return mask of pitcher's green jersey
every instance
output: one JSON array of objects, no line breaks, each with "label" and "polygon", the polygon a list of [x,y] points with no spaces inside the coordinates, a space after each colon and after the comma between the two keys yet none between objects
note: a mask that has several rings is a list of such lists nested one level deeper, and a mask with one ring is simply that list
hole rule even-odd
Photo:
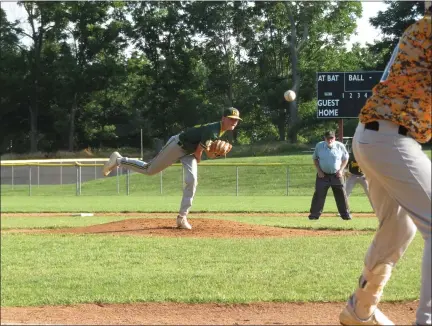
[{"label": "pitcher's green jersey", "polygon": [[181,143],[182,148],[188,153],[194,153],[198,145],[205,149],[209,146],[211,142],[216,140],[223,136],[224,132],[221,132],[221,121],[206,124],[198,125],[187,129],[179,135],[179,139]]}]

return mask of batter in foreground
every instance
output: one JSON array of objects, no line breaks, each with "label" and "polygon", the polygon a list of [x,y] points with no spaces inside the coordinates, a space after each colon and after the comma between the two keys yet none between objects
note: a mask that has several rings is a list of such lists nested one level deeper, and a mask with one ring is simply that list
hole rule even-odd
[{"label": "batter in foreground", "polygon": [[419,143],[427,143],[431,138],[431,78],[432,68],[431,7],[427,6],[425,17],[408,27],[401,38],[386,68],[381,82],[373,88],[373,93],[362,109],[359,117],[360,121],[353,139],[353,149],[358,162],[369,183],[369,191],[372,203],[379,221],[379,227],[365,257],[365,265],[359,280],[358,288],[350,298],[347,305],[340,315],[340,322],[344,325],[395,325],[377,307],[383,291],[395,265],[404,253],[418,229],[424,240],[424,250],[421,271],[421,285],[419,305],[416,314],[416,325],[431,325],[431,161],[423,151]]}]

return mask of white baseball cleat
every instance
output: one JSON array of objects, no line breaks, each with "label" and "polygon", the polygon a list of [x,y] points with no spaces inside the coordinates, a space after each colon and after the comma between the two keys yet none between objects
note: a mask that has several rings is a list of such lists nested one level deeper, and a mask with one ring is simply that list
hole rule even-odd
[{"label": "white baseball cleat", "polygon": [[108,176],[113,169],[117,166],[118,166],[117,159],[123,157],[117,152],[113,152],[110,156],[109,160],[104,164],[103,169],[103,174],[104,176]]},{"label": "white baseball cleat", "polygon": [[356,314],[351,304],[350,304],[352,300],[349,300],[349,302],[340,315],[339,318],[340,323],[345,326],[358,325],[396,325],[391,321],[377,308],[371,316],[367,319],[360,319]]},{"label": "white baseball cleat", "polygon": [[192,227],[187,220],[187,218],[185,217],[178,216],[176,220],[177,228],[182,229],[192,229]]}]

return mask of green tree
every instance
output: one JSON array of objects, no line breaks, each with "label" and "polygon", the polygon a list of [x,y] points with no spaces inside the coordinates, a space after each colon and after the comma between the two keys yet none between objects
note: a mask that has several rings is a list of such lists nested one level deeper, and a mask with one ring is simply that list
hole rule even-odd
[{"label": "green tree", "polygon": [[22,82],[27,72],[25,63],[26,49],[22,47],[19,41],[19,36],[22,32],[18,22],[8,22],[4,9],[0,8],[0,86],[0,119],[1,123],[0,132],[1,137],[0,152],[10,151],[20,149],[26,137],[22,131],[28,129],[26,121],[28,115],[26,107],[23,104],[23,94],[22,87],[24,86]]},{"label": "green tree", "polygon": [[251,58],[255,58],[258,65],[259,82],[264,109],[271,115],[274,122],[278,127],[280,140],[285,140],[287,135],[291,142],[296,142],[298,130],[300,123],[297,106],[302,100],[301,95],[296,102],[287,103],[283,100],[284,90],[291,89],[297,93],[301,92],[305,76],[301,69],[302,57],[320,57],[329,47],[342,48],[349,35],[353,33],[355,26],[355,20],[361,13],[361,3],[351,2],[256,2],[253,10],[254,16],[250,18],[248,25],[255,31],[255,35],[248,45],[248,53]]},{"label": "green tree", "polygon": [[393,50],[397,44],[399,39],[406,28],[416,21],[420,17],[424,15],[425,1],[390,1],[388,0],[384,2],[389,5],[385,11],[379,11],[376,17],[370,18],[370,23],[376,28],[381,30],[382,38],[373,44],[368,44],[370,51],[376,55],[379,55],[382,59],[376,67],[377,70],[384,70],[386,65],[389,60]]},{"label": "green tree", "polygon": [[72,151],[76,142],[77,116],[88,100],[92,93],[107,88],[110,82],[116,81],[111,76],[117,72],[116,67],[118,61],[122,61],[122,51],[126,46],[126,39],[122,36],[123,28],[123,21],[116,19],[117,8],[124,5],[118,2],[84,2],[67,2],[64,14],[69,20],[69,25],[62,38],[69,43],[70,54],[65,60],[69,78],[68,88],[69,92],[68,129],[68,149]]},{"label": "green tree", "polygon": [[135,95],[147,100],[137,100],[146,128],[147,136],[154,136],[164,139],[185,127],[201,122],[200,118],[206,118],[208,108],[206,104],[205,87],[208,72],[200,56],[200,49],[196,45],[191,27],[187,22],[191,20],[187,8],[191,4],[180,2],[138,2],[127,4],[131,9],[132,23],[130,36],[138,51],[141,51],[147,62],[145,72],[147,79],[152,84],[140,91]]},{"label": "green tree", "polygon": [[43,59],[42,55],[45,42],[48,36],[56,30],[60,30],[65,27],[66,22],[61,15],[63,4],[54,2],[20,2],[17,3],[24,8],[27,14],[27,21],[30,26],[31,30],[28,32],[23,29],[20,30],[20,34],[27,37],[32,41],[30,47],[26,52],[26,63],[28,71],[23,81],[26,86],[22,95],[28,98],[28,107],[30,119],[30,151],[33,152],[37,151],[38,143],[40,136],[38,132],[38,118],[42,107],[40,101],[40,94],[42,85],[41,80],[44,68],[42,64]]},{"label": "green tree", "polygon": [[[345,49],[345,42],[355,29],[355,19],[361,15],[361,4],[357,2],[269,2],[227,1],[99,2],[87,1],[82,2],[20,2],[28,14],[29,29],[25,30],[18,24],[8,22],[2,12],[0,30],[2,34],[1,70],[2,92],[1,104],[8,107],[0,113],[2,118],[14,120],[0,131],[5,139],[20,138],[29,142],[32,152],[38,148],[53,151],[60,148],[74,149],[83,146],[138,146],[140,129],[144,130],[144,141],[150,146],[153,137],[164,139],[188,126],[219,119],[223,108],[231,105],[239,108],[244,119],[239,128],[239,142],[250,142],[273,140],[307,141],[317,136],[313,129],[323,128],[332,122],[318,121],[315,116],[316,71],[376,69],[391,49],[374,53],[356,44],[349,51]],[[283,94],[288,88],[297,92],[297,102],[288,103],[283,99]],[[30,38],[31,45],[26,47],[18,39],[23,36]]]}]

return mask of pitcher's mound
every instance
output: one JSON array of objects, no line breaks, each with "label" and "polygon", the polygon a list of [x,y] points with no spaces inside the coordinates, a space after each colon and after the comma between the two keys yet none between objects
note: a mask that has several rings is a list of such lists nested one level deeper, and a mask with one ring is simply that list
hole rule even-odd
[{"label": "pitcher's mound", "polygon": [[136,219],[130,219],[103,224],[84,227],[59,229],[57,230],[43,230],[44,233],[106,234],[121,235],[152,236],[181,237],[197,237],[220,238],[250,238],[273,237],[323,236],[361,234],[365,232],[359,231],[314,230],[306,229],[295,229],[257,225],[226,220],[206,219],[195,218],[189,220],[192,225],[193,229],[189,230],[177,229],[175,226],[175,219],[153,218],[138,218]]}]

